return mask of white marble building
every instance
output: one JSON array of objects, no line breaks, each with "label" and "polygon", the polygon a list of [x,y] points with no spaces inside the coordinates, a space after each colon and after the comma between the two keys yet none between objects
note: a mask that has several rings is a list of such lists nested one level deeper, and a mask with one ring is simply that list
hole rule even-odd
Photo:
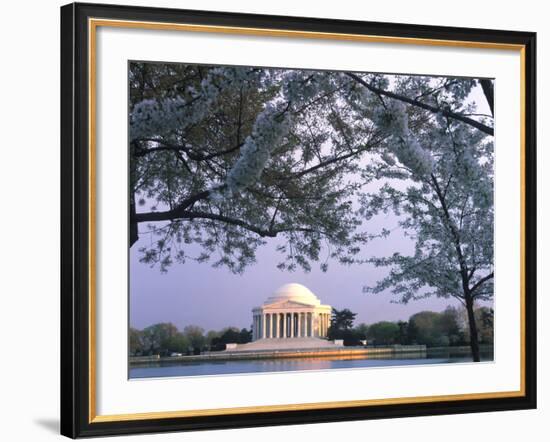
[{"label": "white marble building", "polygon": [[330,327],[331,305],[322,305],[320,300],[307,288],[301,284],[291,283],[284,285],[278,289],[260,306],[253,309],[253,341],[269,339],[325,338]]}]

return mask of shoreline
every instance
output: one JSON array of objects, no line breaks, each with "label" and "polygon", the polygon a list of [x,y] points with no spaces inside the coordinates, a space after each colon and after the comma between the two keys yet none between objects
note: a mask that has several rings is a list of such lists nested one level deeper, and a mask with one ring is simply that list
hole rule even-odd
[{"label": "shoreline", "polygon": [[[275,359],[304,358],[319,358],[342,357],[352,358],[371,357],[381,359],[385,356],[420,354],[426,356],[430,354],[444,353],[453,354],[467,354],[471,351],[469,346],[444,347],[436,347],[428,348],[424,345],[396,345],[385,347],[345,347],[334,349],[321,349],[261,350],[245,352],[241,351],[237,352],[227,351],[209,352],[198,355],[167,357],[154,356],[130,357],[129,362],[132,367],[163,363],[176,363],[242,360]],[[481,346],[481,351],[493,351],[493,345]]]}]

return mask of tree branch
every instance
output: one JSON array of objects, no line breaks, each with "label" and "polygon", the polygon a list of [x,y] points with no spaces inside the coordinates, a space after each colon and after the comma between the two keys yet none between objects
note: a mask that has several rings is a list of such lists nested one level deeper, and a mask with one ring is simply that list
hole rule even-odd
[{"label": "tree branch", "polygon": [[492,272],[487,275],[479,280],[469,291],[475,295],[475,292],[482,284],[491,279],[494,277],[494,272]]},{"label": "tree branch", "polygon": [[175,220],[173,219],[183,218],[186,213],[186,210],[196,202],[207,198],[212,192],[212,190],[205,190],[194,195],[186,199],[171,210],[159,212],[151,212],[137,213],[132,217],[131,222],[139,223],[141,222],[162,221]]},{"label": "tree branch", "polygon": [[200,153],[194,152],[190,149],[184,146],[178,145],[173,145],[159,139],[144,139],[140,141],[152,141],[160,144],[160,146],[153,147],[146,149],[142,149],[136,150],[134,155],[137,157],[142,157],[152,153],[164,151],[172,151],[178,153],[185,152],[189,158],[195,161],[205,161],[234,152],[240,148],[245,143],[240,142],[230,148],[217,152],[206,155]]},{"label": "tree branch", "polygon": [[291,174],[290,178],[299,178],[314,171],[324,167],[338,162],[349,158],[367,151],[372,147],[370,146],[364,146],[364,147],[348,153],[344,155],[334,157],[316,164],[316,165],[298,172],[295,172]]},{"label": "tree branch", "polygon": [[480,122],[449,110],[438,108],[405,96],[381,89],[371,85],[355,74],[348,71],[346,74],[375,94],[383,95],[412,105],[434,113],[440,113],[445,116],[460,121],[478,129],[487,134],[493,136],[494,134],[494,129]]},{"label": "tree branch", "polygon": [[202,211],[182,210],[175,209],[169,211],[159,212],[139,213],[135,215],[137,222],[172,221],[178,219],[184,219],[188,220],[199,219],[206,219],[223,222],[227,224],[238,226],[257,234],[261,237],[276,237],[278,234],[286,232],[293,232],[316,233],[331,237],[329,233],[321,230],[308,227],[287,227],[275,228],[272,223],[268,229],[254,225],[243,220],[231,217],[225,215]]},{"label": "tree branch", "polygon": [[445,223],[448,227],[452,236],[459,263],[462,282],[465,298],[471,293],[468,286],[468,269],[462,252],[460,236],[452,220],[444,197],[438,182],[433,174],[431,175],[432,182],[443,211]]}]

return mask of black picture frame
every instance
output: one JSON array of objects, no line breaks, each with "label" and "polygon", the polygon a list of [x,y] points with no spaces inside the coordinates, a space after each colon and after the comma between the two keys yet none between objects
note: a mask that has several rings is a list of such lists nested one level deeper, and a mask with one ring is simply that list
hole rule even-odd
[{"label": "black picture frame", "polygon": [[[322,19],[158,8],[74,3],[61,7],[61,434],[72,438],[124,434],[229,428],[417,416],[536,408],[536,33],[525,32]],[[326,408],[228,414],[209,416],[148,418],[95,421],[91,412],[94,405],[90,393],[91,384],[90,373],[90,257],[92,252],[88,234],[90,225],[89,138],[89,22],[90,18],[130,21],[174,23],[343,34],[498,44],[520,45],[524,53],[524,230],[524,269],[522,282],[524,291],[524,394],[511,397],[502,397]]]}]

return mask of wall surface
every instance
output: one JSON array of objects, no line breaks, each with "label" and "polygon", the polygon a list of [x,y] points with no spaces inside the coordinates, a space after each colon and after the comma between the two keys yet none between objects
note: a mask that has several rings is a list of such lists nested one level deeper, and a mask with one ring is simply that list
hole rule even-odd
[{"label": "wall surface", "polygon": [[[2,339],[2,355],[18,355],[17,362],[3,362],[0,368],[1,439],[9,441],[45,441],[58,439],[59,383],[58,379],[59,361],[58,329],[59,319],[59,200],[59,93],[59,0],[7,2],[2,8],[0,87],[1,138],[0,177],[1,196],[0,239],[0,327]],[[549,143],[541,123],[548,120],[547,105],[550,98],[544,79],[550,75],[548,58],[550,38],[544,2],[529,0],[519,2],[464,0],[460,2],[416,1],[361,2],[352,0],[306,2],[293,0],[267,2],[240,0],[136,1],[124,0],[129,4],[335,18],[538,31],[539,127],[539,227],[549,220],[548,204],[543,205],[543,196],[550,183],[550,176],[542,174],[549,153],[541,148]],[[548,432],[550,416],[548,369],[550,322],[540,320],[550,304],[545,297],[546,282],[542,278],[544,262],[550,248],[550,243],[544,229],[539,228],[539,409],[535,411],[509,412],[284,427],[131,437],[122,440],[190,441],[307,440],[323,441],[338,440],[474,441],[487,440],[543,440],[542,431]]]}]

